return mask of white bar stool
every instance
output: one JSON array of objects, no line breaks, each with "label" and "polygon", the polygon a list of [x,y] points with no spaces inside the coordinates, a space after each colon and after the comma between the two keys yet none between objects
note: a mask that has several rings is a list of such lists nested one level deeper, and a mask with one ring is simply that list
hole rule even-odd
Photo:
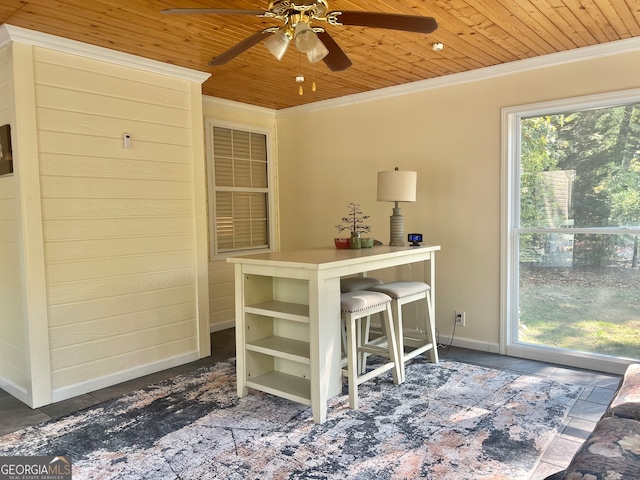
[{"label": "white bar stool", "polygon": [[[371,287],[382,284],[383,282],[377,278],[362,276],[353,276],[351,277],[342,277],[340,280],[340,289],[341,293],[346,293],[350,292],[367,290]],[[341,329],[342,347],[342,351],[346,354],[347,345],[346,328],[344,321]],[[361,354],[361,360],[364,358]]]},{"label": "white bar stool", "polygon": [[[392,298],[391,305],[395,328],[395,334],[397,345],[397,355],[400,359],[401,383],[405,381],[405,365],[407,361],[429,350],[430,361],[437,364],[439,360],[435,332],[435,323],[429,285],[423,282],[411,281],[400,281],[372,286],[370,290],[385,294]],[[403,327],[402,306],[406,304],[423,300],[426,300],[427,314],[422,323],[417,326],[423,331],[406,329]],[[365,343],[369,341],[368,325],[365,325],[363,333]],[[405,352],[405,346],[413,347],[412,350]],[[363,361],[363,369],[366,362],[366,357]]]},{"label": "white bar stool", "polygon": [[[346,361],[347,369],[342,369],[342,374],[348,377],[349,395],[349,405],[351,409],[358,409],[358,385],[387,371],[393,369],[393,379],[395,384],[401,383],[401,363],[397,355],[397,348],[393,317],[391,311],[391,299],[387,294],[371,291],[355,291],[341,294],[341,317],[346,326],[347,347],[346,352],[347,356]],[[361,323],[362,318],[368,318],[375,313],[382,313],[383,320],[387,339],[386,346],[372,345],[365,341],[360,333]],[[365,373],[361,374],[358,358],[360,352],[380,355],[389,359],[390,361]]]},{"label": "white bar stool", "polygon": [[372,277],[358,276],[352,277],[342,277],[340,280],[340,287],[341,293],[353,292],[356,291],[367,290],[374,286],[384,283],[380,280]]}]

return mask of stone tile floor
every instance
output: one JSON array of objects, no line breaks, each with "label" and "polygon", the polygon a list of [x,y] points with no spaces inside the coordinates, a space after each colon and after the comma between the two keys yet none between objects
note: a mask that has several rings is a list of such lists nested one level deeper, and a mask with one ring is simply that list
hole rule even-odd
[{"label": "stone tile floor", "polygon": [[[584,390],[581,396],[569,413],[564,426],[542,456],[538,466],[532,474],[529,480],[539,480],[566,467],[576,451],[592,430],[604,412],[620,381],[621,376],[573,368],[460,348],[452,347],[448,351],[444,349],[440,352],[441,358],[483,366],[513,371],[523,374],[538,375],[565,383],[582,385]],[[235,333],[233,329],[211,333],[212,355],[201,360],[136,379],[36,409],[32,409],[0,389],[0,436],[38,423],[57,418],[173,376],[193,369],[235,356]]]}]

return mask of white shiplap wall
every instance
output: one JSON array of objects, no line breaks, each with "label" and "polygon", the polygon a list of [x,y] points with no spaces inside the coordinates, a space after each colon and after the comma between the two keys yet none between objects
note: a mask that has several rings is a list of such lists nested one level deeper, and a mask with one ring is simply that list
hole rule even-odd
[{"label": "white shiplap wall", "polygon": [[[19,203],[17,178],[14,174],[0,177],[0,332],[0,387],[22,398],[27,394],[28,375],[26,369],[26,357],[24,327],[22,322],[23,312],[22,306],[23,294],[20,269],[19,226]],[[11,52],[10,47],[5,46],[0,49],[0,125],[12,124],[13,115],[13,89]]]},{"label": "white shiplap wall", "polygon": [[[51,362],[51,377],[54,399],[68,396],[64,391],[78,391],[77,385],[113,376],[142,365],[156,364],[173,357],[198,358],[198,322],[194,191],[192,92],[187,81],[42,48],[34,48],[34,72],[44,246]],[[132,149],[123,148],[123,133],[132,135]]]}]

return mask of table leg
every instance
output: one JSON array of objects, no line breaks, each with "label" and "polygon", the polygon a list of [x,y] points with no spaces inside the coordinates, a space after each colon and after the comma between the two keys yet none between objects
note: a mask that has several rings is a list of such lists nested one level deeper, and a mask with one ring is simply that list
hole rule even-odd
[{"label": "table leg", "polygon": [[322,423],[326,421],[328,400],[334,396],[340,393],[342,384],[340,363],[341,357],[340,306],[340,287],[339,278],[313,278],[310,282],[309,308],[310,320],[309,330],[310,360],[311,404],[315,423]]}]

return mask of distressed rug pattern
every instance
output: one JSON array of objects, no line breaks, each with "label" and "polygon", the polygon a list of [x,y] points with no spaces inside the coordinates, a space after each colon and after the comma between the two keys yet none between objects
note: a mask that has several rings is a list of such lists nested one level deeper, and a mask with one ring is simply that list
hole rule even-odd
[{"label": "distressed rug pattern", "polygon": [[232,359],[148,387],[65,417],[0,437],[0,455],[71,455],[74,480],[85,479],[225,479],[435,479],[439,480],[526,479],[583,389],[541,378],[448,361],[433,365],[419,358],[407,366],[406,383],[393,386],[390,373],[360,386],[360,410],[349,410],[346,392],[330,400],[327,421],[321,425],[313,424],[310,408],[273,396],[253,391],[242,400],[236,397],[235,363]]}]

